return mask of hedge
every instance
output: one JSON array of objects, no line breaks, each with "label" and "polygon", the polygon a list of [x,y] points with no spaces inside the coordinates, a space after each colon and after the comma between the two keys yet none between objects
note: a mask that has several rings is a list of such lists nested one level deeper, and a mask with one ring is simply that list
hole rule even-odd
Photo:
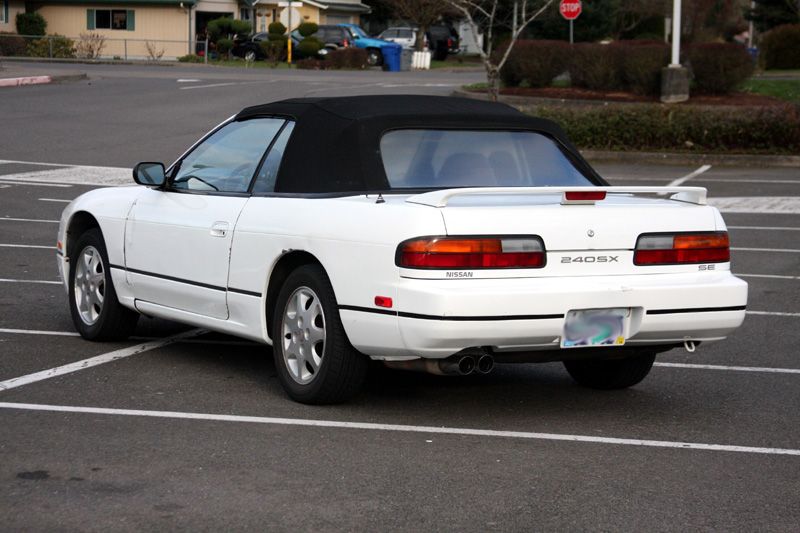
[{"label": "hedge", "polygon": [[730,92],[752,75],[754,68],[753,60],[743,46],[730,43],[707,43],[692,46],[687,54],[696,86],[701,92],[726,94]]},{"label": "hedge", "polygon": [[[569,51],[569,45],[563,41],[541,40],[520,40],[514,46],[501,72],[501,79],[506,86],[518,86],[523,82],[532,87],[548,87],[558,75],[566,71],[568,67]],[[495,54],[497,61],[505,52],[507,46],[498,50]]]},{"label": "hedge", "polygon": [[667,106],[656,104],[639,104],[633,105],[581,106],[540,106],[524,109],[533,115],[553,120],[560,124],[574,143],[581,148],[611,150],[680,151],[760,153],[800,153],[800,109],[796,106],[745,107]]},{"label": "hedge", "polygon": [[761,45],[761,60],[765,69],[796,69],[800,68],[800,24],[791,25],[787,24],[775,28],[764,35]]}]

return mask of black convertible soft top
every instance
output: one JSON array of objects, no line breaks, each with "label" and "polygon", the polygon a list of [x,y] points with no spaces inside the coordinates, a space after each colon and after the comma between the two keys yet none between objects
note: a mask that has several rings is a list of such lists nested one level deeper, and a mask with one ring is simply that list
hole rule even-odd
[{"label": "black convertible soft top", "polygon": [[374,95],[364,96],[290,99],[246,108],[236,115],[234,121],[267,116],[289,118],[295,120],[295,127],[284,154],[278,174],[275,188],[277,193],[330,193],[384,191],[390,190],[380,155],[380,139],[385,132],[398,129],[467,129],[528,130],[544,133],[556,141],[579,170],[598,183],[603,182],[581,156],[556,123],[526,115],[506,105],[464,98],[411,95]]}]

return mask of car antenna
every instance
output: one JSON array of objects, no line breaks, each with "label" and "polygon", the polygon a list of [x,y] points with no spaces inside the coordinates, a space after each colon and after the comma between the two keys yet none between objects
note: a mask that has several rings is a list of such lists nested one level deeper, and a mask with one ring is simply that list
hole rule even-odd
[{"label": "car antenna", "polygon": [[377,204],[385,203],[385,200],[380,192],[378,195],[375,202]]}]

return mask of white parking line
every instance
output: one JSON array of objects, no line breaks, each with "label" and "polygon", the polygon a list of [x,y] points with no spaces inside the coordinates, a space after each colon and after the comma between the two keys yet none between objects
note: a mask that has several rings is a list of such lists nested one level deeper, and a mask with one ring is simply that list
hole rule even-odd
[{"label": "white parking line", "polygon": [[125,348],[83,360],[27,375],[10,379],[0,382],[0,391],[11,389],[58,376],[82,370],[163,347],[185,338],[198,336],[207,332],[205,330],[196,329],[154,341],[148,342]]},{"label": "white parking line", "polygon": [[674,363],[664,362],[656,362],[653,366],[675,368],[698,369],[734,371],[751,372],[773,373],[796,374],[800,374],[800,369],[782,368],[757,367],[737,366],[710,365],[704,364]]},{"label": "white parking line", "polygon": [[19,283],[42,284],[49,284],[60,285],[63,284],[59,281],[36,280],[32,280],[12,279],[0,278],[0,282],[5,283]]},{"label": "white parking line", "polygon": [[745,314],[752,315],[770,316],[793,317],[800,317],[800,313],[784,312],[759,311],[752,311],[748,310]]},{"label": "white parking line", "polygon": [[42,201],[49,202],[68,203],[69,203],[73,200],[67,199],[62,199],[44,198],[40,198],[37,200]]},{"label": "white parking line", "polygon": [[674,180],[668,183],[666,187],[675,187],[679,186],[695,177],[700,175],[707,171],[711,168],[711,165],[703,165],[691,173],[690,173],[680,178]]},{"label": "white parking line", "polygon": [[60,222],[57,220],[50,220],[36,219],[18,218],[4,217],[0,217],[0,221],[24,222],[47,223],[53,223],[57,224]]},{"label": "white parking line", "polygon": [[14,334],[33,335],[56,336],[79,336],[78,332],[56,331],[34,330],[18,329],[0,328],[0,334]]},{"label": "white parking line", "polygon": [[752,278],[782,279],[783,280],[800,280],[800,276],[777,275],[763,274],[744,274],[736,273],[735,275],[739,277]]},{"label": "white parking line", "polygon": [[181,87],[178,89],[183,90],[209,88],[229,86],[238,85],[242,83],[238,82],[230,82],[228,83],[222,83],[202,85]]},{"label": "white parking line", "polygon": [[761,214],[800,214],[800,196],[751,196],[749,197],[712,197],[708,198],[708,203],[713,206],[718,208],[721,212],[726,213]]},{"label": "white parking line", "polygon": [[[704,183],[744,183],[767,184],[793,184],[800,185],[800,180],[773,180],[722,178],[703,177],[700,181]],[[605,179],[612,181],[634,181],[659,182],[666,181],[666,178],[648,177],[605,176]]]},{"label": "white parking line", "polygon": [[18,244],[0,244],[0,247],[9,248],[22,248],[39,249],[43,249],[53,250],[57,249],[53,246],[38,245]]},{"label": "white parking line", "polygon": [[323,428],[431,434],[571,442],[677,449],[781,455],[800,456],[800,449],[760,447],[675,441],[667,441],[566,434],[429,426],[404,425],[309,419],[268,417],[144,410],[124,409],[0,402],[0,408],[17,410],[131,416],[157,418],[212,421]]},{"label": "white parking line", "polygon": [[771,248],[760,248],[738,247],[731,247],[730,250],[733,251],[763,252],[770,252],[793,253],[800,253],[800,249],[793,249]]},{"label": "white parking line", "polygon": [[800,227],[780,227],[758,226],[728,226],[727,229],[746,230],[752,230],[775,231],[800,231]]},{"label": "white parking line", "polygon": [[2,181],[2,176],[0,176],[0,183],[7,187],[14,186],[37,186],[48,187],[67,188],[71,188],[73,185],[63,184],[42,183],[23,181]]}]

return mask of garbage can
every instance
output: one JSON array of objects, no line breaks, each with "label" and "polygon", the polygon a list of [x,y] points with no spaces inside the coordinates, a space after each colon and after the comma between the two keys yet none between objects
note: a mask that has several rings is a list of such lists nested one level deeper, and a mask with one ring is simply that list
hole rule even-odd
[{"label": "garbage can", "polygon": [[407,71],[411,70],[412,66],[412,61],[414,50],[409,48],[403,48],[401,54],[401,71]]},{"label": "garbage can", "polygon": [[399,72],[401,69],[401,56],[402,46],[393,42],[392,44],[388,44],[381,47],[381,52],[383,56],[383,62],[385,70],[392,72]]}]

